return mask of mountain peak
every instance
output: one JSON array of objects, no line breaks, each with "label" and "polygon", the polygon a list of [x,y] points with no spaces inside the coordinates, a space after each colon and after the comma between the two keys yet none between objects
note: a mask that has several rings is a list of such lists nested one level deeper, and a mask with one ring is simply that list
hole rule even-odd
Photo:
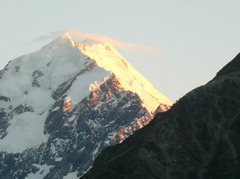
[{"label": "mountain peak", "polygon": [[[69,32],[67,32],[58,39],[56,39],[57,43],[55,45],[67,43],[67,44],[79,49],[81,53],[90,58],[96,61],[96,64],[100,67],[110,72],[116,76],[119,80],[121,84],[124,89],[129,90],[140,95],[146,108],[151,111],[155,111],[156,107],[159,105],[159,101],[172,106],[172,102],[158,91],[150,82],[133,68],[118,52],[111,44],[103,42],[96,41],[93,39],[86,39],[81,42],[74,40]],[[154,97],[149,98],[149,95]]]},{"label": "mountain peak", "polygon": [[62,35],[57,39],[55,40],[65,41],[66,42],[70,41],[73,47],[74,46],[79,46],[80,44],[80,42],[79,42],[73,38],[73,37],[70,32],[67,32]]},{"label": "mountain peak", "polygon": [[[166,104],[172,105],[172,102],[158,91],[150,82],[133,68],[132,65],[127,62],[118,52],[111,44],[106,43],[102,43],[90,40],[86,40],[82,43],[79,43],[78,46],[81,52],[87,56],[95,60],[98,65],[108,71],[114,73],[119,80],[122,86],[127,90],[140,94],[142,98],[143,102],[147,106],[145,106],[148,110],[153,111],[156,109],[157,104],[161,101]],[[149,95],[154,97],[150,101]]]},{"label": "mountain peak", "polygon": [[64,34],[59,37],[61,38],[67,38],[71,40],[73,39],[70,33],[68,32],[64,33]]},{"label": "mountain peak", "polygon": [[91,38],[84,39],[83,41],[79,41],[75,39],[74,38],[71,34],[70,32],[66,32],[66,33],[60,36],[59,39],[61,40],[65,40],[66,43],[66,39],[70,41],[72,44],[72,46],[76,46],[79,47],[84,46],[84,47],[88,46],[103,45],[107,45],[107,43],[101,42],[94,39],[89,39]]}]

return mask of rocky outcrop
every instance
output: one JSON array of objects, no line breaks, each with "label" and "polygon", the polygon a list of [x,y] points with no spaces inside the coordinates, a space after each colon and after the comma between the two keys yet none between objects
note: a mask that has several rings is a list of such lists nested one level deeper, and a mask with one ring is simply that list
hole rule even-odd
[{"label": "rocky outcrop", "polygon": [[37,70],[33,72],[32,75],[33,80],[32,83],[32,87],[40,87],[39,78],[45,75],[44,74],[42,71],[38,70]]},{"label": "rocky outcrop", "polygon": [[218,73],[214,79],[205,85],[190,92],[178,101],[169,111],[162,113],[158,113],[152,121],[146,126],[132,135],[121,144],[105,149],[97,158],[91,170],[81,178],[85,179],[91,178],[144,178],[148,179],[157,178],[240,178],[240,88],[240,54],[221,70]]},{"label": "rocky outcrop", "polygon": [[3,68],[5,69],[0,70],[0,78],[1,80],[7,70],[9,69],[9,65],[11,62],[10,60],[9,63]]}]

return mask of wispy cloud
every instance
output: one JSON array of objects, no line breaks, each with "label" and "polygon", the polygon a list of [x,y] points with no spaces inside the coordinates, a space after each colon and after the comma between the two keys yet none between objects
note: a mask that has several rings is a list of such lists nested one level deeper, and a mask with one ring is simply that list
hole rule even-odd
[{"label": "wispy cloud", "polygon": [[151,46],[133,43],[125,42],[120,41],[103,35],[92,33],[88,33],[78,30],[69,30],[67,31],[58,31],[52,32],[52,33],[47,35],[41,36],[30,42],[32,43],[52,39],[54,39],[62,35],[67,32],[71,34],[74,38],[81,38],[94,40],[96,41],[108,43],[116,47],[122,48],[124,49],[138,51],[145,52],[151,55],[152,56],[159,58],[160,57],[160,53],[158,48]]},{"label": "wispy cloud", "polygon": [[64,34],[65,33],[67,32],[65,31],[56,31],[54,32],[53,32],[49,34],[41,36],[40,36],[29,42],[30,43],[35,43],[40,42],[51,39],[54,39]]},{"label": "wispy cloud", "polygon": [[74,36],[80,37],[82,38],[86,38],[94,40],[101,42],[106,42],[112,44],[113,46],[127,49],[134,50],[139,50],[147,52],[151,54],[152,55],[156,56],[160,56],[159,50],[156,47],[144,45],[132,43],[124,42],[108,37],[103,35],[97,34],[86,33],[79,30],[69,30],[71,31],[67,31]]}]

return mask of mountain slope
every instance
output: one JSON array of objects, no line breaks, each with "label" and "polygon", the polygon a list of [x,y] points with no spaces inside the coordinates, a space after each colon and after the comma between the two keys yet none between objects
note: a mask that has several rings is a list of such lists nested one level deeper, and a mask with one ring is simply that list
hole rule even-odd
[{"label": "mountain slope", "polygon": [[153,120],[149,124],[132,135],[122,143],[104,150],[97,158],[91,170],[81,178],[150,178],[240,178],[240,132],[240,53],[232,61],[220,70],[214,79],[205,85],[190,92],[178,101],[169,111],[162,113],[158,113]]},{"label": "mountain slope", "polygon": [[39,51],[19,57],[11,61],[0,73],[0,174],[0,178],[61,178],[68,176],[77,178],[89,169],[98,153],[107,146],[121,142],[134,131],[146,125],[151,119],[155,110],[159,106],[163,111],[168,109],[172,102],[160,93],[141,75],[132,68],[111,45],[88,40],[81,42],[77,42],[67,33],[45,46]]}]

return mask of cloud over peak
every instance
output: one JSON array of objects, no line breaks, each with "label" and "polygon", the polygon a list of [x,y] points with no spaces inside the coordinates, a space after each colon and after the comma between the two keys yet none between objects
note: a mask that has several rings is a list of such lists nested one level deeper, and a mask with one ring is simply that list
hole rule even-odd
[{"label": "cloud over peak", "polygon": [[154,57],[159,58],[160,56],[159,50],[155,47],[146,45],[138,44],[134,43],[124,42],[102,35],[95,33],[88,33],[78,30],[70,30],[66,31],[56,31],[49,34],[48,35],[40,36],[33,40],[32,43],[33,43],[50,39],[54,39],[62,35],[67,32],[70,33],[73,38],[91,39],[92,40],[110,44],[117,48],[123,48],[124,50],[128,50],[141,51],[149,54]]}]

